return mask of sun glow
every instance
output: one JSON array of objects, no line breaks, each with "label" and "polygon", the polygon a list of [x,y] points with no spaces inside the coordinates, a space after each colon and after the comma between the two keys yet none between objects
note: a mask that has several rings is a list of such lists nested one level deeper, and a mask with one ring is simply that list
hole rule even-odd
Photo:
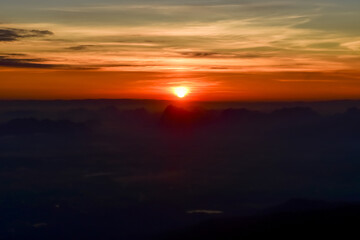
[{"label": "sun glow", "polygon": [[176,96],[180,98],[182,98],[186,96],[189,92],[189,89],[186,87],[184,87],[180,86],[182,87],[177,87],[173,88],[173,91]]}]

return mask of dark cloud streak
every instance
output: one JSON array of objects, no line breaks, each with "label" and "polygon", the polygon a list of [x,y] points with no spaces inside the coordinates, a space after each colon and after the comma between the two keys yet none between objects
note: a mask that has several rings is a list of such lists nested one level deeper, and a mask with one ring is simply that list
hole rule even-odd
[{"label": "dark cloud streak", "polygon": [[94,47],[96,45],[77,45],[79,46],[75,46],[66,48],[68,50],[81,51],[86,50],[90,47]]},{"label": "dark cloud streak", "polygon": [[46,63],[47,59],[26,57],[28,56],[24,54],[4,54],[0,56],[0,67],[21,68],[33,68],[50,69],[77,70],[96,70],[105,67],[112,67],[116,68],[121,67],[134,67],[138,68],[145,67],[160,66],[156,64],[126,64],[122,63],[106,64],[81,65],[77,66],[68,64],[52,64]]},{"label": "dark cloud streak", "polygon": [[181,55],[185,57],[194,58],[232,58],[236,59],[238,58],[243,59],[243,58],[247,59],[258,58],[269,58],[274,56],[272,55],[271,55],[263,53],[255,53],[257,52],[251,53],[235,53],[237,52],[232,53],[228,53],[208,52],[198,52],[194,51],[196,52],[180,52]]},{"label": "dark cloud streak", "polygon": [[8,42],[17,41],[24,38],[41,37],[50,36],[48,35],[53,35],[53,32],[46,30],[30,30],[11,28],[0,28],[0,42]]},{"label": "dark cloud streak", "polygon": [[[35,58],[25,57],[26,55],[18,54],[7,54],[5,55],[0,56],[0,67],[18,68],[47,69],[61,69],[92,70],[98,69],[98,67],[86,66],[74,66],[63,64],[52,64],[46,63],[47,59]],[[25,58],[14,58],[17,57],[21,57],[19,56],[25,56],[23,57]]]},{"label": "dark cloud streak", "polygon": [[29,58],[15,58],[7,56],[0,56],[0,67],[6,67],[25,68],[55,68],[56,66],[57,65],[43,63],[44,61],[44,59]]}]

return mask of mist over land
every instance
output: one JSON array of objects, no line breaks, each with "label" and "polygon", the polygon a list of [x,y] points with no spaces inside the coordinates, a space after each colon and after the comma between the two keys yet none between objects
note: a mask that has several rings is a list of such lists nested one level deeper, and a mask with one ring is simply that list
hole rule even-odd
[{"label": "mist over land", "polygon": [[0,239],[22,239],[26,238],[49,239],[177,239],[218,239],[224,236],[250,237],[252,229],[258,234],[277,234],[280,228],[290,231],[322,229],[313,226],[329,227],[334,225],[351,228],[349,224],[338,225],[342,221],[356,221],[360,197],[359,173],[360,141],[360,101],[249,103],[194,103],[140,100],[81,100],[75,101],[0,101],[0,209],[2,216],[0,223]]}]

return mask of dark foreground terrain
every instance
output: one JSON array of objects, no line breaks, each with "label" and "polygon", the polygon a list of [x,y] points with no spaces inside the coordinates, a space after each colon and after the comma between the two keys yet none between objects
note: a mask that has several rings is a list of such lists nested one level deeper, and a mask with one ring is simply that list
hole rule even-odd
[{"label": "dark foreground terrain", "polygon": [[211,240],[220,239],[261,239],[265,238],[288,239],[302,239],[315,238],[324,239],[333,238],[346,239],[351,238],[357,234],[358,225],[360,221],[360,204],[336,203],[332,203],[321,201],[312,201],[300,199],[293,199],[267,213],[265,213],[249,217],[222,219],[209,221],[184,229],[172,232],[158,238],[160,239],[170,239],[174,240],[187,239],[207,239]]},{"label": "dark foreground terrain", "polygon": [[304,103],[267,106],[202,105],[160,103],[141,101],[98,101],[92,100],[80,102],[0,102],[0,239],[248,239],[273,236],[283,239],[293,238],[338,236],[343,238],[356,231],[360,215],[360,115],[359,102]]}]

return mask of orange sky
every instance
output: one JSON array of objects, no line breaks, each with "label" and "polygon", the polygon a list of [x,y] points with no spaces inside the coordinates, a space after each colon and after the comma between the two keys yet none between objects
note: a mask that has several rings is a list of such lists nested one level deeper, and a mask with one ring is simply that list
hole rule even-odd
[{"label": "orange sky", "polygon": [[[127,71],[49,70],[6,69],[0,73],[3,78],[0,94],[3,99],[78,99],[101,98],[132,98],[155,99],[175,99],[171,87],[180,86],[188,86],[191,92],[188,96],[187,100],[202,100],[209,101],[218,100],[222,101],[245,100],[253,101],[264,100],[317,100],[340,99],[358,99],[360,88],[357,78],[352,78],[353,73],[342,72],[330,74],[304,73],[291,72],[283,73],[255,72],[251,73],[215,72],[143,72]],[[339,76],[342,80],[338,81]]]},{"label": "orange sky", "polygon": [[3,1],[0,6],[0,99],[66,99],[113,98],[173,99],[172,86],[186,86],[190,88],[189,100],[222,101],[307,100],[360,99],[360,32],[356,22],[360,5],[354,0],[328,0],[302,1],[288,0],[283,2],[259,0],[249,2],[240,0],[235,3],[231,0],[215,1],[147,1],[125,1],[121,4],[113,0],[98,1],[93,0],[48,2],[44,0],[38,0],[32,3],[22,0]]}]

